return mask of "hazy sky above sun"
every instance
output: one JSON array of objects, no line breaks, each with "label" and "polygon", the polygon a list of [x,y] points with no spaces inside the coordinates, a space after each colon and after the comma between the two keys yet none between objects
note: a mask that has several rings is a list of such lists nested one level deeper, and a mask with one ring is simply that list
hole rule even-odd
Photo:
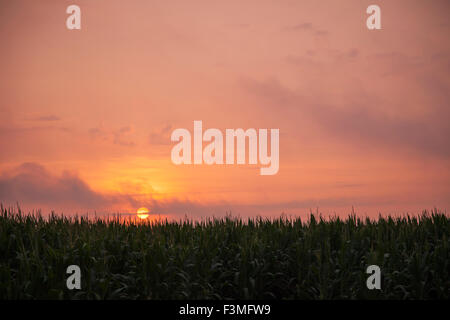
[{"label": "hazy sky above sun", "polygon": [[[228,213],[244,216],[267,215],[303,215],[317,208],[324,213],[349,213],[352,207],[361,214],[417,212],[435,207],[447,210],[450,206],[450,42],[449,1],[317,0],[192,1],[110,0],[0,0],[0,202],[9,205],[19,202],[23,208],[70,213],[99,212],[136,212],[136,208],[147,207],[154,213],[178,217],[203,217]],[[261,176],[255,165],[174,165],[171,160],[171,132],[178,127],[193,131],[193,120],[202,120],[204,128],[280,128],[280,167],[277,175]],[[366,9],[369,4],[379,4],[382,14],[382,30],[368,30]],[[75,3],[81,8],[82,30],[68,30],[66,8]]]}]

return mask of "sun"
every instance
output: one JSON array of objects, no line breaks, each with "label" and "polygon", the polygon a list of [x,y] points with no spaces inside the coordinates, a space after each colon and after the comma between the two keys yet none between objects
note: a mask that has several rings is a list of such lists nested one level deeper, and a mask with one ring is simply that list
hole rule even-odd
[{"label": "sun", "polygon": [[143,207],[137,210],[137,217],[144,220],[145,218],[146,220],[149,216],[149,210],[147,208]]}]

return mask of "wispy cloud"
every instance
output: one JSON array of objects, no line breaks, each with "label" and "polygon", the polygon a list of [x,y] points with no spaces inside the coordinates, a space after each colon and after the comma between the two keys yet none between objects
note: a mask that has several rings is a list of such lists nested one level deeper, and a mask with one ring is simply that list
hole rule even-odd
[{"label": "wispy cloud", "polygon": [[104,141],[109,141],[117,145],[128,147],[132,147],[136,145],[132,138],[133,134],[133,130],[132,126],[124,126],[117,129],[107,129],[102,126],[91,128],[88,130],[89,136],[93,139],[100,139]]},{"label": "wispy cloud", "polygon": [[167,145],[172,143],[170,137],[172,126],[169,124],[159,128],[153,129],[150,133],[148,137],[148,140],[149,144],[154,145]]},{"label": "wispy cloud", "polygon": [[45,116],[41,116],[33,118],[33,120],[40,121],[60,121],[61,119],[60,117],[53,115],[43,115]]},{"label": "wispy cloud", "polygon": [[268,109],[286,110],[298,116],[290,118],[297,122],[300,118],[312,121],[334,137],[339,137],[344,141],[350,144],[357,144],[361,146],[370,144],[386,148],[395,152],[405,148],[421,154],[432,154],[437,156],[446,157],[450,156],[450,145],[447,140],[450,135],[450,124],[445,119],[449,119],[450,115],[446,102],[450,101],[450,94],[448,90],[448,86],[437,78],[433,77],[424,81],[424,88],[430,96],[429,100],[434,102],[428,109],[427,115],[417,118],[412,118],[399,115],[394,117],[382,111],[375,103],[382,101],[375,96],[355,94],[358,99],[349,100],[343,109],[330,104],[319,96],[308,98],[286,87],[274,78],[263,81],[247,79],[242,83],[245,90],[260,99],[262,105],[266,105]]},{"label": "wispy cloud", "polygon": [[300,23],[284,27],[283,29],[284,31],[293,32],[308,32],[315,36],[325,36],[329,34],[329,32],[325,30],[317,28],[317,27],[310,22],[303,22],[301,23]]},{"label": "wispy cloud", "polygon": [[130,140],[129,136],[133,131],[131,126],[125,126],[113,132],[113,140],[114,144],[118,144],[118,145],[130,147],[135,146],[135,142],[131,140]]}]

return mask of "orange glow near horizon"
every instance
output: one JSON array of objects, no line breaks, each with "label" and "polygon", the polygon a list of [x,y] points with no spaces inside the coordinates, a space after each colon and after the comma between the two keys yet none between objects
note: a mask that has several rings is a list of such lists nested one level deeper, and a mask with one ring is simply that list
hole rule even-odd
[{"label": "orange glow near horizon", "polygon": [[143,207],[137,210],[137,217],[138,217],[143,220],[147,219],[149,216],[149,210],[147,208]]}]

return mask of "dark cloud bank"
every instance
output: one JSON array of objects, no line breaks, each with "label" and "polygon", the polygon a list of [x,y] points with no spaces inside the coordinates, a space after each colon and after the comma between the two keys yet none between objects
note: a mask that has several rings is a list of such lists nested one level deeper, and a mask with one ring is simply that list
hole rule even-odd
[{"label": "dark cloud bank", "polygon": [[44,205],[52,204],[56,206],[62,205],[66,206],[94,208],[112,204],[119,200],[112,197],[103,195],[92,190],[87,184],[74,174],[65,171],[61,176],[52,175],[42,166],[35,163],[25,163],[10,172],[4,173],[0,176],[0,200],[8,203],[15,202],[27,204]]}]

